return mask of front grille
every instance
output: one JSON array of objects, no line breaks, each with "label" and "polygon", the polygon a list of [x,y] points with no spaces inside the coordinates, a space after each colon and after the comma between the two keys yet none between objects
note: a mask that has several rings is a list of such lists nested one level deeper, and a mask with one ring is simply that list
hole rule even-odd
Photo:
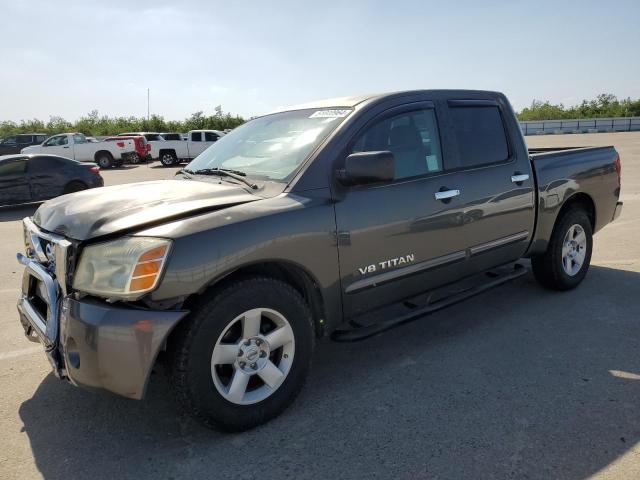
[{"label": "front grille", "polygon": [[64,295],[67,293],[67,266],[71,242],[59,235],[48,232],[41,229],[29,218],[25,218],[23,221],[25,245],[27,256],[37,262],[42,266],[57,280]]},{"label": "front grille", "polygon": [[23,219],[25,247],[27,256],[18,253],[18,260],[26,267],[23,279],[22,293],[18,301],[18,308],[22,316],[29,322],[48,349],[53,348],[57,342],[60,319],[59,315],[62,298],[67,295],[67,263],[72,245],[70,241],[61,236],[41,230],[30,218]]}]

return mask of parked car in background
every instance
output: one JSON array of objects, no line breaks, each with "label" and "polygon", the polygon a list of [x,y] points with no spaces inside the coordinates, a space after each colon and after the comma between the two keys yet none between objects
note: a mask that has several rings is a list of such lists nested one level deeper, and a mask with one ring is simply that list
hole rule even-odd
[{"label": "parked car in background", "polygon": [[[548,289],[569,290],[578,286],[588,273],[594,235],[621,213],[621,160],[614,147],[528,149],[508,98],[497,92],[461,90],[424,90],[319,101],[251,120],[208,149],[171,180],[142,182],[83,192],[45,202],[24,224],[27,251],[17,257],[26,266],[18,302],[20,321],[28,338],[41,342],[57,376],[77,385],[104,389],[136,400],[144,396],[157,356],[162,350],[171,389],[185,410],[205,424],[241,431],[265,422],[283,411],[301,391],[311,364],[316,338],[328,335],[339,341],[355,341],[386,331],[523,275],[528,270],[517,260],[530,257],[535,278]],[[559,301],[569,315],[588,290],[563,296]],[[55,245],[53,259],[36,254],[29,243]],[[51,286],[46,296],[34,296],[42,282]],[[530,341],[536,341],[535,332],[521,332]]]},{"label": "parked car in background", "polygon": [[148,142],[157,141],[163,141],[164,139],[160,133],[154,132],[131,132],[127,133],[121,133],[116,136],[127,136],[125,137],[134,136],[144,136],[145,138]]},{"label": "parked car in background", "polygon": [[42,201],[56,197],[60,195],[103,186],[103,180],[99,172],[99,167],[93,163],[84,163],[54,155],[33,154],[33,155],[16,154],[0,157],[0,205],[3,206]]},{"label": "parked car in background", "polygon": [[135,145],[134,141],[130,139],[122,139],[116,142],[98,142],[96,143],[88,142],[84,134],[75,132],[77,133],[66,133],[52,136],[40,145],[27,147],[21,150],[21,153],[28,154],[41,153],[51,155],[56,155],[81,161],[94,161],[103,169],[121,165],[126,161],[136,154]]},{"label": "parked car in background", "polygon": [[188,132],[187,136],[188,140],[184,141],[177,140],[173,141],[167,141],[157,144],[158,149],[158,157],[163,166],[171,166],[176,165],[183,161],[188,161],[196,157],[214,143],[224,136],[224,132],[216,130],[193,130]]},{"label": "parked car in background", "polygon": [[5,137],[0,142],[0,155],[17,154],[24,148],[33,145],[38,145],[45,141],[48,136],[47,134],[39,133],[34,133],[32,134],[19,134]]},{"label": "parked car in background", "polygon": [[97,143],[101,141],[96,138],[91,136],[86,136],[86,140],[90,143]]},{"label": "parked car in background", "polygon": [[130,139],[134,141],[135,147],[135,155],[128,157],[130,163],[135,164],[145,161],[149,161],[152,159],[151,152],[151,145],[147,141],[145,137],[141,135],[129,136],[122,136],[118,135],[120,136],[108,137],[103,141],[109,142],[114,141],[119,141],[125,139]]},{"label": "parked car in background", "polygon": [[160,134],[164,140],[170,141],[175,140],[182,141],[184,138],[182,134],[180,133],[166,133],[166,132]]},{"label": "parked car in background", "polygon": [[149,145],[149,154],[152,160],[159,159],[159,152],[161,145],[165,140],[160,133],[154,132],[131,132],[129,133],[121,133],[117,135],[122,137],[139,136],[143,136],[146,140]]}]

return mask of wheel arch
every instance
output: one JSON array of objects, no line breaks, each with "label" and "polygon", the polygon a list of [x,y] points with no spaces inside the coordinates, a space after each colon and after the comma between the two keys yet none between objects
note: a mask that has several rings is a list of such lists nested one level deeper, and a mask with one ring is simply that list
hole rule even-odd
[{"label": "wheel arch", "polygon": [[106,150],[98,150],[94,155],[94,160],[96,160],[97,161],[101,156],[105,154],[108,155],[113,161],[114,157],[113,155],[110,151]]},{"label": "wheel arch", "polygon": [[596,225],[596,210],[595,203],[589,194],[582,192],[576,192],[565,200],[556,217],[553,228],[554,231],[563,216],[570,210],[577,207],[583,209],[589,218],[592,229],[595,233]]},{"label": "wheel arch", "polygon": [[227,285],[241,278],[256,277],[265,277],[277,279],[291,285],[303,298],[307,303],[312,313],[316,337],[324,336],[325,330],[325,308],[323,295],[316,278],[303,266],[287,260],[278,259],[253,262],[237,267],[220,275],[206,285],[203,290],[185,299],[185,308],[196,301],[203,296],[215,290],[223,288]]},{"label": "wheel arch", "polygon": [[166,153],[172,154],[173,156],[177,158],[177,154],[175,150],[176,149],[168,148],[161,148],[160,150],[159,148],[158,155],[159,157]]},{"label": "wheel arch", "polygon": [[555,215],[551,212],[539,209],[537,213],[538,217],[537,222],[535,238],[525,256],[530,257],[543,254],[547,250],[549,242],[559,223],[565,214],[572,209],[578,207],[584,210],[588,217],[594,234],[597,228],[597,213],[595,203],[593,199],[589,194],[582,192],[575,192],[565,199],[556,211]]},{"label": "wheel arch", "polygon": [[63,189],[63,193],[69,193],[70,190],[69,190],[72,185],[79,185],[83,188],[80,189],[89,189],[88,184],[84,181],[80,179],[76,178],[70,180],[64,185]]}]

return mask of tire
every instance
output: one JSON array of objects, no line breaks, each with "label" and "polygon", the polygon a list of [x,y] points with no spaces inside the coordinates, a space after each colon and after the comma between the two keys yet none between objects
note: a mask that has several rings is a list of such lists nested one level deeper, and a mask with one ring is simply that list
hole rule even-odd
[{"label": "tire", "polygon": [[129,158],[129,163],[135,165],[141,163],[141,158],[137,153],[132,155]]},{"label": "tire", "polygon": [[579,285],[587,274],[591,259],[593,243],[591,222],[585,211],[580,208],[572,208],[563,215],[555,226],[546,253],[532,258],[532,267],[535,278],[543,286],[549,289],[564,291],[572,289]]},{"label": "tire", "polygon": [[102,153],[98,155],[96,159],[96,163],[98,164],[101,169],[106,169],[110,168],[114,165],[114,161],[112,156],[108,153]]},{"label": "tire", "polygon": [[162,152],[159,159],[162,165],[166,167],[169,167],[174,165],[178,163],[178,160],[175,153],[171,152]]},{"label": "tire", "polygon": [[80,181],[70,181],[65,187],[63,191],[63,194],[67,194],[85,190],[88,188],[86,184]]},{"label": "tire", "polygon": [[[167,371],[171,388],[182,408],[207,426],[227,431],[243,431],[259,425],[277,416],[291,404],[303,387],[311,365],[315,336],[310,309],[298,292],[288,284],[271,278],[253,277],[232,283],[196,305],[189,318],[182,322],[172,334],[167,350]],[[258,331],[250,325],[260,325]],[[233,388],[234,383],[245,387]],[[269,335],[277,330],[279,335]],[[247,334],[245,329],[254,331]],[[280,346],[270,347],[285,342]]]}]

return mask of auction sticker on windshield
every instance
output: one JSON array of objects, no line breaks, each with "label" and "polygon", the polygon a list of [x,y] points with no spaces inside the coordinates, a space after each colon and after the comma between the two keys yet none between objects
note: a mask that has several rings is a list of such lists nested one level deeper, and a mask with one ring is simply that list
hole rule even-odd
[{"label": "auction sticker on windshield", "polygon": [[331,110],[319,110],[310,115],[309,118],[339,118],[347,116],[352,110],[344,109],[339,110],[335,109]]}]

